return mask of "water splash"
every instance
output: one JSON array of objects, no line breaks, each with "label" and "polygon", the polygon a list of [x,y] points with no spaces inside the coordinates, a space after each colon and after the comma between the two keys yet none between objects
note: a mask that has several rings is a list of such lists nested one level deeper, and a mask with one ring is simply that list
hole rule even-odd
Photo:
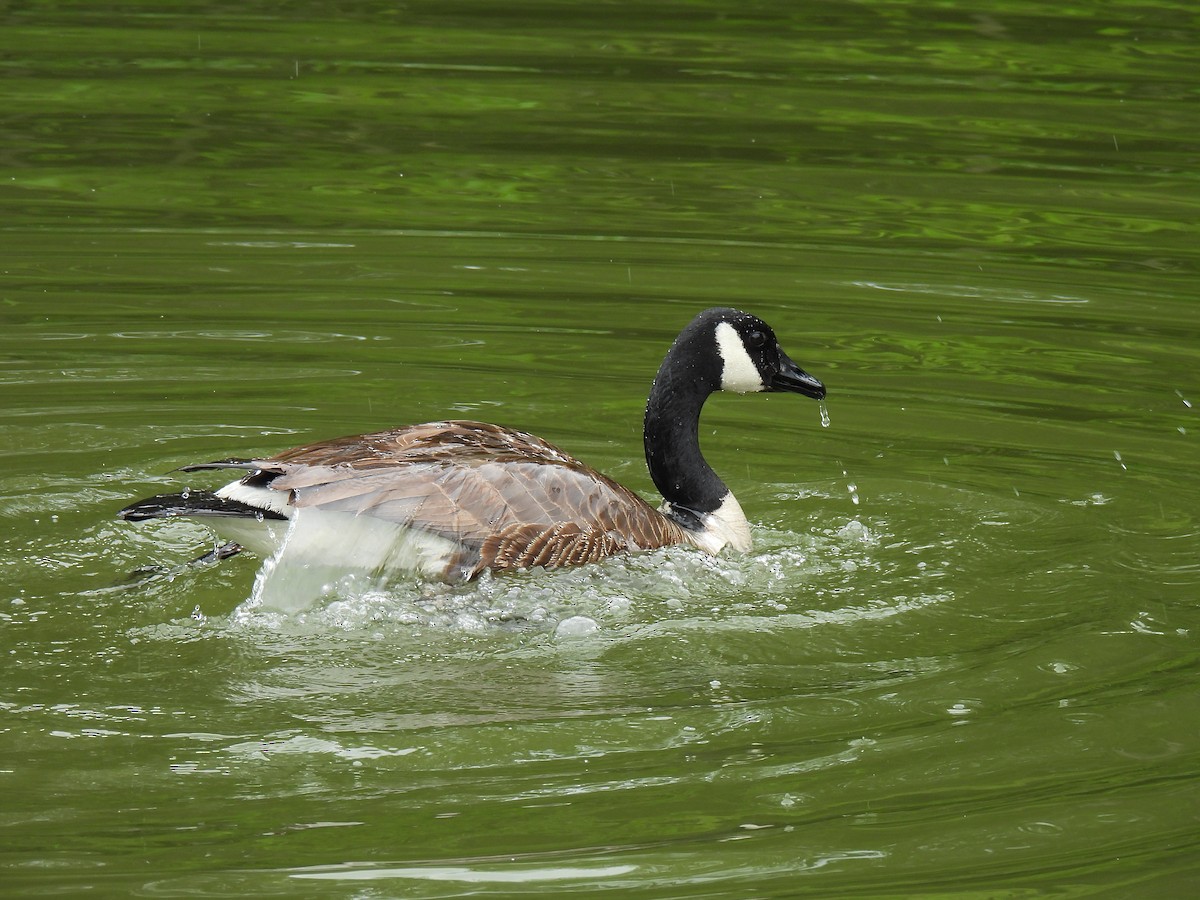
[{"label": "water splash", "polygon": [[641,640],[648,625],[664,629],[759,628],[766,620],[787,628],[789,622],[808,627],[831,616],[839,622],[880,614],[873,600],[860,610],[837,603],[837,612],[810,607],[826,590],[837,591],[861,571],[877,571],[880,541],[873,528],[855,520],[811,534],[754,526],[757,549],[749,554],[711,557],[684,546],[610,558],[593,566],[493,576],[490,572],[469,583],[451,585],[403,574],[355,573],[320,585],[315,600],[310,589],[326,572],[302,568],[268,573],[269,587],[257,585],[255,595],[243,602],[228,620],[234,628],[265,626],[272,630],[380,630],[413,636],[419,642],[440,634],[469,641],[488,634],[499,639],[531,637],[587,645],[592,638]]},{"label": "water splash", "polygon": [[829,428],[831,420],[826,402],[822,399],[819,403],[820,415],[820,420],[822,427]]}]

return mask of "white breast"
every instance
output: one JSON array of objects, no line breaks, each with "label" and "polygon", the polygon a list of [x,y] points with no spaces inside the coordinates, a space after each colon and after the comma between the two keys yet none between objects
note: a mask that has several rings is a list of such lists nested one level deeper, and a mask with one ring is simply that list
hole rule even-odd
[{"label": "white breast", "polygon": [[[684,530],[691,545],[713,556],[728,547],[738,552],[747,552],[751,549],[752,541],[748,522],[739,504],[731,492],[726,494],[718,510],[702,515],[702,528],[698,531]],[[664,503],[664,508],[669,508],[669,504]]]}]

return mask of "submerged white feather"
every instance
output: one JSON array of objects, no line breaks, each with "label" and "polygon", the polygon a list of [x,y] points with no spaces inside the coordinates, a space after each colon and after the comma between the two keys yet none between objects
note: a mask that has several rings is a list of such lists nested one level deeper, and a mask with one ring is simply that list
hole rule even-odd
[{"label": "submerged white feather", "polygon": [[[275,553],[283,543],[289,522],[273,518],[229,517],[212,517],[207,522],[220,536],[223,540],[235,542],[251,552],[265,558]],[[268,512],[290,517],[293,509],[287,505],[287,494],[264,487],[247,485],[235,480],[215,491],[217,496]]]}]

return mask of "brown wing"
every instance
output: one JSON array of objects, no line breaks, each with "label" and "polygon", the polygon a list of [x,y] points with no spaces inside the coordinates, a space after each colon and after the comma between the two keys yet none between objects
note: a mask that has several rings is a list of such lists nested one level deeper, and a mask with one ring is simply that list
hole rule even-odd
[{"label": "brown wing", "polygon": [[590,562],[626,550],[655,548],[685,541],[683,530],[632,492],[533,435],[482,423],[442,422],[332,440],[290,450],[254,463],[267,473],[277,473],[269,483],[273,489],[290,492],[292,505],[348,512],[431,532],[458,542],[462,551],[446,573],[452,577],[473,577],[485,568],[552,567]]}]

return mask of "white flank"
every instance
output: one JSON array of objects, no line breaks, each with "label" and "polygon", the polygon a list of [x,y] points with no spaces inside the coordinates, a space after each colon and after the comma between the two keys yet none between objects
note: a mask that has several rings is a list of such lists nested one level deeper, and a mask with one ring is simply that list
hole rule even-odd
[{"label": "white flank", "polygon": [[460,549],[454,541],[426,532],[371,517],[314,508],[294,509],[286,534],[278,550],[262,567],[255,585],[254,598],[266,608],[292,613],[305,610],[342,577],[358,573],[376,577],[399,571],[415,572],[430,578],[442,578],[450,557]]},{"label": "white flank", "polygon": [[721,385],[722,390],[741,393],[764,391],[765,386],[757,367],[751,359],[745,348],[742,338],[733,326],[727,322],[720,322],[716,328],[715,333],[718,350],[723,363]]},{"label": "white flank", "polygon": [[266,560],[259,574],[253,595],[264,607],[294,613],[306,609],[334,583],[347,574],[364,573],[376,576],[397,571],[411,571],[430,578],[443,578],[448,560],[460,549],[454,541],[430,533],[372,517],[315,508],[298,509],[287,504],[289,493],[235,481],[219,489],[216,495],[286,516],[289,520],[215,517],[207,522],[227,540],[233,540]]}]

